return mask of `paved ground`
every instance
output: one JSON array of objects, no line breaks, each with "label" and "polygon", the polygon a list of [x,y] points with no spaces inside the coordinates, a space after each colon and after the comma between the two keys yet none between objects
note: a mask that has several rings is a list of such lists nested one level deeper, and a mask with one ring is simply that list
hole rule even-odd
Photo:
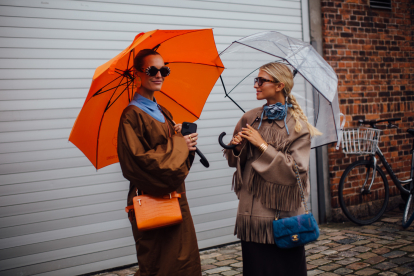
[{"label": "paved ground", "polygon": [[[332,223],[320,225],[321,234],[318,240],[306,246],[306,250],[308,269],[308,275],[332,276],[339,275],[381,275],[386,276],[407,275],[414,276],[414,230],[412,226],[404,230],[401,225],[402,212],[395,210],[385,214],[381,220],[369,226],[360,226],[350,223]],[[239,243],[219,248],[200,252],[201,257],[203,274],[209,276],[242,275],[242,267],[241,248]],[[101,276],[131,276],[139,268],[136,266],[131,268],[97,274]]]}]

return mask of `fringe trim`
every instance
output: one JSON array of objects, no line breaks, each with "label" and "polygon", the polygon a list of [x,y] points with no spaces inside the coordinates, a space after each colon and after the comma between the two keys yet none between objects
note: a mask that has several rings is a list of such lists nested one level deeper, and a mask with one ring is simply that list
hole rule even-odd
[{"label": "fringe trim", "polygon": [[238,197],[243,184],[242,173],[241,164],[239,158],[237,161],[236,170],[233,175],[232,184],[232,188]]},{"label": "fringe trim", "polygon": [[[293,185],[284,185],[264,180],[253,168],[251,168],[250,177],[247,182],[247,190],[260,200],[263,206],[267,208],[283,211],[294,211],[301,207],[302,203],[300,193],[300,189],[297,183]],[[285,137],[284,137],[271,125],[268,127],[262,127],[259,131],[265,141],[269,141],[268,143],[274,147],[277,150],[285,154],[290,154],[289,149],[292,141]],[[243,184],[241,172],[241,168],[237,165],[237,169],[233,175],[232,188],[238,196]],[[254,147],[249,142],[246,146],[247,154],[247,159],[253,158],[254,154]],[[306,172],[305,175],[301,178],[304,192],[306,191],[308,174]]]},{"label": "fringe trim", "polygon": [[[297,183],[294,185],[283,185],[271,182],[265,180],[253,169],[252,169],[250,178],[247,187],[248,191],[261,201],[263,206],[270,209],[274,209],[282,211],[294,211],[301,207],[302,202],[301,198],[299,185]],[[304,177],[301,178],[304,191],[306,191],[307,179],[307,172]]]},{"label": "fringe trim", "polygon": [[[251,167],[250,177],[247,182],[247,190],[262,201],[260,202],[267,208],[276,209],[282,211],[293,211],[298,209],[301,205],[300,189],[298,184],[292,185],[283,185],[266,181]],[[289,149],[292,142],[291,140],[283,135],[273,127],[273,122],[270,126],[262,128],[258,130],[265,141],[276,149],[284,154],[290,154]],[[254,147],[248,142],[248,155],[247,159],[253,158],[254,154]],[[306,190],[307,178],[307,172],[302,180],[304,190]]]},{"label": "fringe trim", "polygon": [[[272,145],[275,149],[284,153],[287,153],[290,146],[292,142],[289,138],[284,138],[273,126],[272,128],[273,123],[269,127],[265,127],[258,130],[262,137],[268,144]],[[247,159],[249,159],[253,158],[254,152],[254,146],[253,146],[249,143],[248,142],[249,149],[248,147],[248,152]]]},{"label": "fringe trim", "polygon": [[245,159],[250,160],[252,157],[253,159],[253,147],[254,147],[249,141],[246,145],[247,149],[246,147],[247,153],[247,158]]},{"label": "fringe trim", "polygon": [[273,229],[273,218],[258,217],[247,215],[249,216],[238,214],[236,220],[235,229],[234,234],[240,239],[244,241],[260,243],[265,244],[274,244]]},{"label": "fringe trim", "polygon": [[242,179],[241,179],[239,170],[236,170],[233,175],[232,184],[232,190],[237,194],[235,195],[239,195],[239,193],[242,187]]}]

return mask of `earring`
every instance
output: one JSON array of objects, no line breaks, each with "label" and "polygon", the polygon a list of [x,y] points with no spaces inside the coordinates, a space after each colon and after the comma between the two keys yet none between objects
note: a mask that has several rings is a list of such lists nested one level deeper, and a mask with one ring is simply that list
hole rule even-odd
[{"label": "earring", "polygon": [[134,80],[134,83],[138,88],[141,87],[141,78],[140,77],[136,77]]}]

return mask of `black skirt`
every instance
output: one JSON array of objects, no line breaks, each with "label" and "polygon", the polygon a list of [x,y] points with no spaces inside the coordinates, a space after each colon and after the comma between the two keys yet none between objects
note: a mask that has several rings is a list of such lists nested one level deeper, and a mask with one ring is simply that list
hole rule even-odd
[{"label": "black skirt", "polygon": [[297,247],[289,249],[285,249],[279,248],[275,245],[271,244],[263,244],[252,242],[241,241],[243,262],[243,276],[293,276],[291,275],[300,276],[306,276],[307,272],[305,252],[304,246]]}]

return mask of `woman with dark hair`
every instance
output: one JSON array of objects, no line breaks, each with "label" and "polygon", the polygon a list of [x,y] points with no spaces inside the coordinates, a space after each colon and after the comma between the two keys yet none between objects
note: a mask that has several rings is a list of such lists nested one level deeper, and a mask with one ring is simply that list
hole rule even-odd
[{"label": "woman with dark hair", "polygon": [[294,84],[292,72],[286,65],[274,62],[262,66],[254,83],[257,100],[266,100],[266,104],[245,113],[236,126],[231,144],[236,146],[234,150],[226,150],[225,154],[228,160],[229,166],[237,168],[233,178],[233,188],[239,199],[239,203],[235,228],[235,234],[241,239],[244,276],[274,276],[307,275],[305,252],[304,246],[287,249],[278,248],[274,241],[272,224],[276,216],[283,218],[304,214],[304,207],[301,203],[300,189],[295,171],[295,164],[297,164],[300,178],[304,186],[304,196],[308,197],[310,189],[308,174],[312,135],[322,135],[316,128],[311,125],[299,104],[291,92]]},{"label": "woman with dark hair", "polygon": [[133,204],[132,200],[135,195],[143,193],[155,196],[165,195],[174,191],[183,193],[179,201],[183,219],[181,224],[144,231],[138,231],[134,214],[130,211],[129,216],[136,245],[139,270],[135,275],[146,276],[162,276],[201,275],[200,258],[194,226],[185,194],[185,185],[184,180],[188,174],[193,161],[198,137],[197,133],[186,136],[181,136],[181,125],[174,123],[171,113],[165,108],[157,104],[154,95],[154,91],[160,91],[165,78],[169,75],[170,69],[166,67],[160,54],[150,49],[144,49],[139,52],[134,60],[135,82],[137,89],[133,99],[123,112],[120,121],[118,133],[118,154],[123,175],[131,182],[127,202],[128,206]]}]

